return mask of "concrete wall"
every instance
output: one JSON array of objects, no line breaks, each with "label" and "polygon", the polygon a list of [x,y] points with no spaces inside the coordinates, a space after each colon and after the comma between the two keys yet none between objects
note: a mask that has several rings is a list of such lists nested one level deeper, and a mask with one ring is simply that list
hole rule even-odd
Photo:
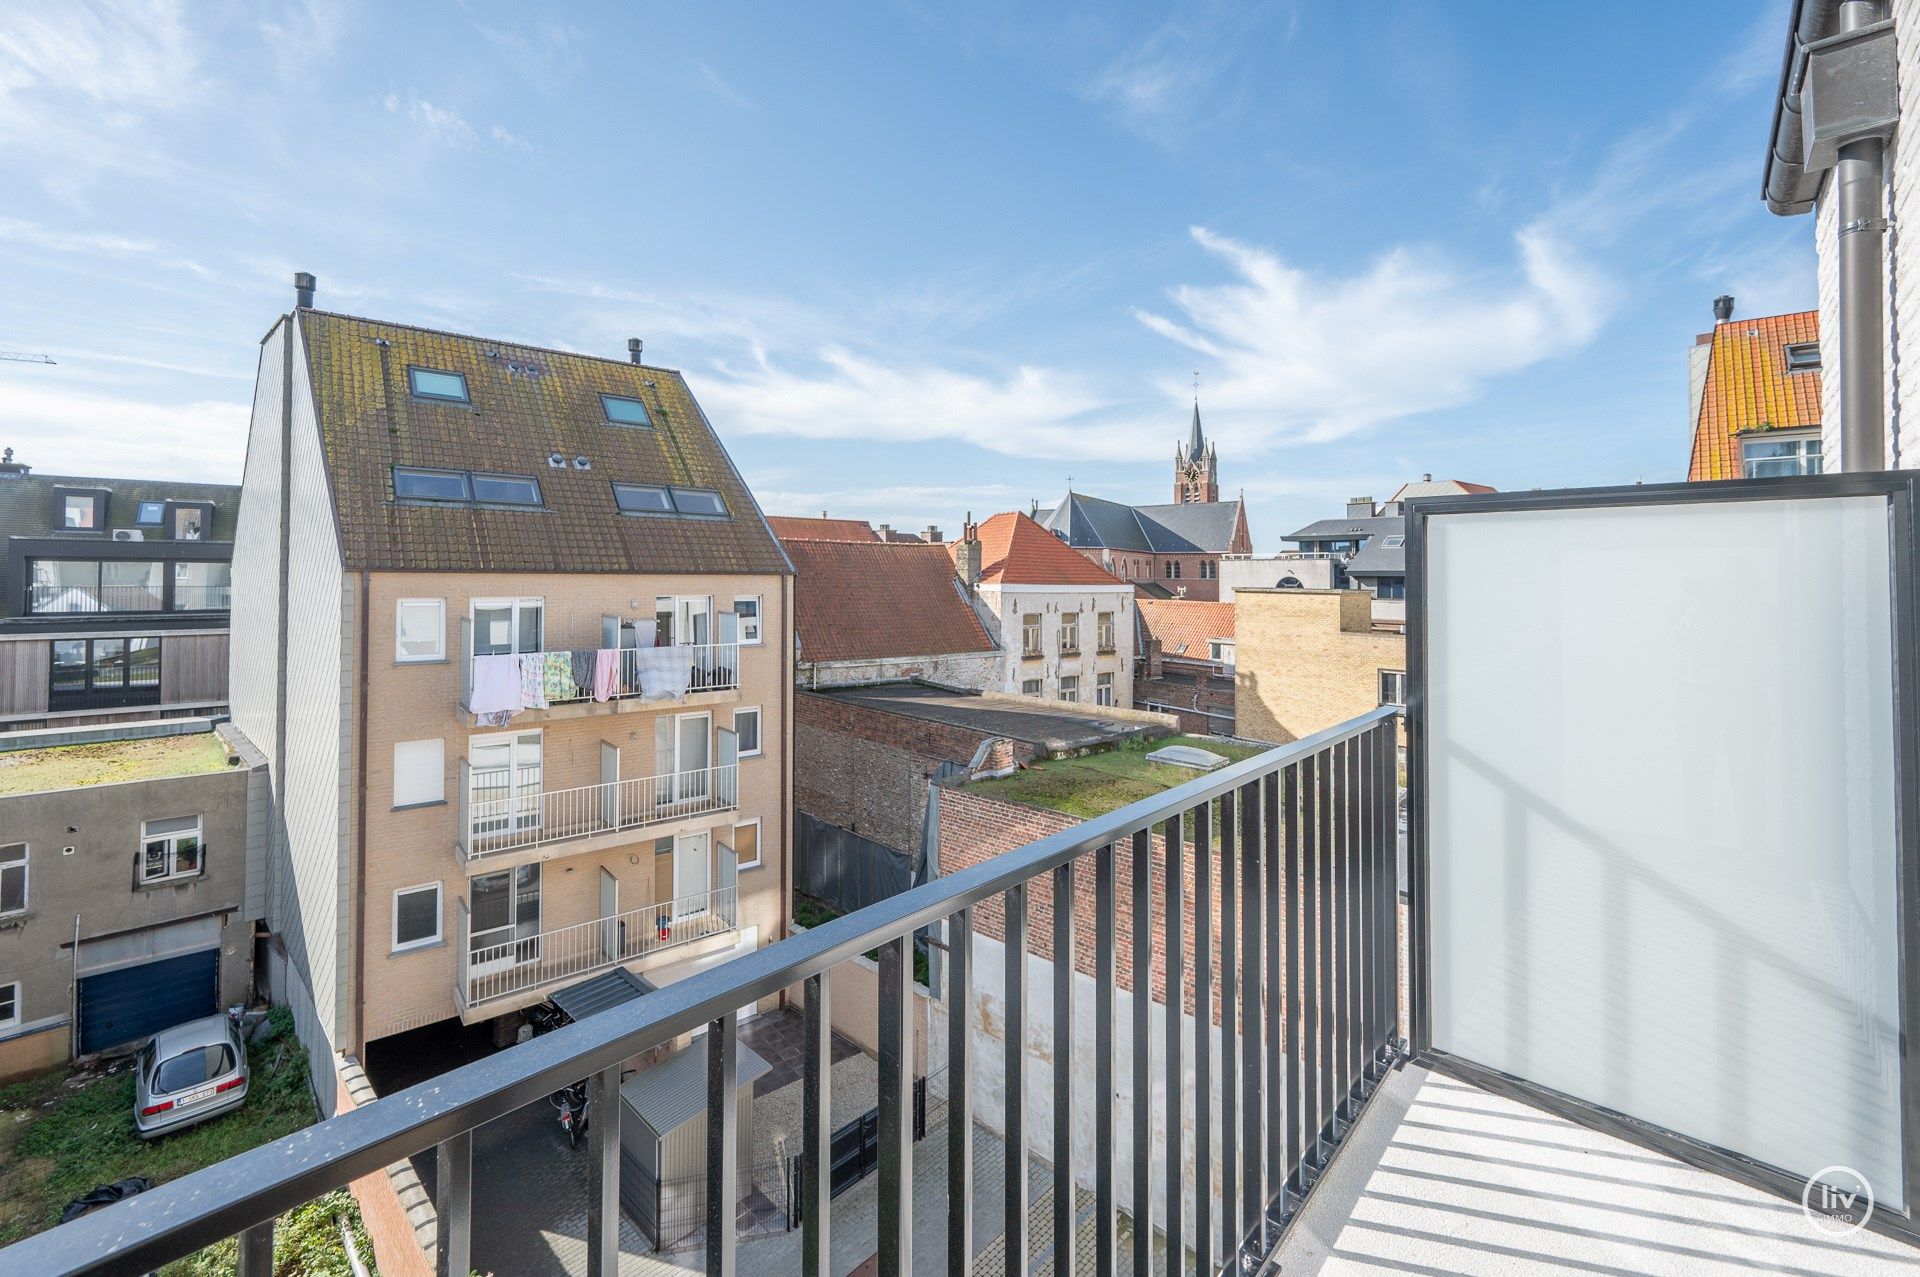
[{"label": "concrete wall", "polygon": [[[28,846],[28,911],[0,920],[0,980],[21,982],[22,1025],[0,1032],[0,1079],[67,1056],[74,991],[75,917],[82,942],[213,915],[221,919],[220,993],[223,1004],[245,1001],[252,983],[251,929],[246,911],[250,769],[234,768],[228,771],[0,796],[0,839]],[[151,885],[137,881],[143,820],[200,816],[205,850],[205,872],[190,879]],[[8,1049],[10,1039],[39,1039]]]},{"label": "concrete wall", "polygon": [[1364,591],[1246,590],[1236,596],[1236,731],[1242,738],[1287,743],[1370,711],[1379,705],[1378,673],[1383,670],[1405,670],[1405,639],[1400,633],[1376,630],[1372,623],[1372,596]]},{"label": "concrete wall", "polygon": [[1300,581],[1302,588],[1317,589],[1332,588],[1333,559],[1307,559],[1276,555],[1224,559],[1220,566],[1219,596],[1221,601],[1232,601],[1239,590],[1248,589],[1275,588],[1281,579],[1290,576]]},{"label": "concrete wall", "polygon": [[1004,685],[1004,654],[999,651],[858,660],[802,662],[800,669],[801,686],[812,688],[829,688],[918,679],[945,686],[976,690],[998,689]]},{"label": "concrete wall", "polygon": [[[1097,674],[1112,673],[1116,705],[1123,708],[1132,706],[1131,674],[1135,639],[1132,587],[1068,587],[982,584],[977,595],[994,619],[994,635],[1005,654],[1005,672],[1000,691],[1020,695],[1024,682],[1036,679],[1042,683],[1039,695],[1049,700],[1058,698],[1062,676],[1076,676],[1080,679],[1079,704],[1094,706]],[[1037,658],[1027,658],[1022,649],[1022,617],[1029,613],[1041,616],[1042,654]],[[1078,654],[1061,651],[1061,615],[1076,612],[1081,617]],[[1114,614],[1115,649],[1108,653],[1098,651],[1097,618],[1102,611]]]}]

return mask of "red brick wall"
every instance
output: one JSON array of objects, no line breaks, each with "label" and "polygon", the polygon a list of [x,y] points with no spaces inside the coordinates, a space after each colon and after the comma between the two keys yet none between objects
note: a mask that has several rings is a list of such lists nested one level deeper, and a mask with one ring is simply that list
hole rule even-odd
[{"label": "red brick wall", "polygon": [[[962,789],[948,789],[942,794],[939,851],[941,873],[950,874],[1082,822],[1061,813],[1009,803]],[[1132,876],[1135,862],[1131,842],[1116,847],[1116,982],[1121,989],[1133,989]],[[1155,830],[1149,841],[1154,957],[1152,995],[1155,1002],[1166,1003],[1166,867],[1164,831]],[[1091,853],[1075,862],[1075,968],[1093,977],[1095,956],[1094,857]],[[1195,1011],[1195,866],[1193,831],[1188,827],[1184,841],[1182,908],[1186,940],[1183,1007],[1189,1015]],[[1051,961],[1053,953],[1053,883],[1050,875],[1028,884],[1028,952]],[[1205,950],[1211,957],[1215,990],[1214,1023],[1219,1023],[1221,909],[1219,835],[1216,803],[1212,839],[1216,846],[1212,880],[1213,924]],[[1005,910],[998,897],[975,906],[972,919],[976,933],[1005,943]],[[1228,854],[1224,862],[1238,872],[1238,854]],[[1034,991],[1029,996],[1048,997],[1047,991]]]},{"label": "red brick wall", "polygon": [[[1209,663],[1186,661],[1166,656],[1162,662],[1162,678],[1149,677],[1151,670],[1146,663],[1137,664],[1134,691],[1135,705],[1144,709],[1150,703],[1167,706],[1177,717],[1182,731],[1219,735],[1234,735],[1235,685],[1232,670],[1220,671]],[[1216,717],[1192,711],[1206,711]]]},{"label": "red brick wall", "polygon": [[[383,1277],[434,1277],[434,1269],[420,1245],[387,1169],[379,1169],[353,1181],[349,1187],[360,1209],[363,1224],[373,1244],[374,1256],[365,1256]],[[345,1113],[358,1106],[343,1077],[337,1084],[337,1113]]]},{"label": "red brick wall", "polygon": [[[795,804],[798,810],[909,855],[918,853],[924,820],[928,779],[945,761],[967,765],[983,743],[993,738],[981,733],[890,712],[802,690],[795,696]],[[990,755],[989,767],[1003,767],[1038,756],[1036,746],[1007,744]]]}]

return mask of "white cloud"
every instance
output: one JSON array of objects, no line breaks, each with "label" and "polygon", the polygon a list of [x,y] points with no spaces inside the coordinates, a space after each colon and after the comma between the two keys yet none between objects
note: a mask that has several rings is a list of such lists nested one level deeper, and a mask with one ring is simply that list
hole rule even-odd
[{"label": "white cloud", "polygon": [[457,109],[440,106],[414,95],[403,96],[389,91],[381,100],[387,112],[411,122],[428,141],[460,147],[470,146],[477,139],[474,130]]},{"label": "white cloud", "polygon": [[843,488],[792,487],[792,475],[781,473],[747,475],[751,489],[764,512],[771,515],[813,517],[824,511],[833,517],[860,519],[876,524],[884,522],[900,531],[917,533],[932,524],[949,537],[957,536],[963,517],[970,512],[979,520],[1005,510],[1026,510],[1032,496],[1046,498],[1051,490],[1033,493],[1006,483],[872,485]]},{"label": "white cloud", "polygon": [[530,144],[524,139],[508,130],[503,124],[495,123],[490,128],[489,135],[496,143],[508,149],[523,150],[531,149]]},{"label": "white cloud", "polygon": [[[190,45],[178,0],[119,0],[93,5],[61,4],[14,8],[0,30],[0,117],[15,122],[32,120],[44,106],[78,97],[102,109],[105,123],[132,123],[148,108],[174,105],[196,95],[198,60]],[[31,139],[15,136],[12,143]]]},{"label": "white cloud", "polygon": [[750,105],[746,97],[709,65],[702,61],[689,59],[694,72],[693,85],[738,109],[745,109]]},{"label": "white cloud", "polygon": [[1433,250],[1394,247],[1351,276],[1315,275],[1273,254],[1196,226],[1193,239],[1237,277],[1230,283],[1178,286],[1168,294],[1181,318],[1143,311],[1137,317],[1152,330],[1205,357],[1214,366],[1203,393],[1215,419],[1230,423],[1243,444],[1329,440],[1415,413],[1460,405],[1475,398],[1487,381],[1582,345],[1595,335],[1612,305],[1609,287],[1544,225],[1535,224],[1515,235],[1517,268],[1502,275],[1463,268]]},{"label": "white cloud", "polygon": [[239,482],[250,407],[245,401],[207,401],[170,405],[74,390],[28,379],[27,372],[58,378],[60,369],[28,369],[0,380],[0,417],[8,422],[8,440],[19,460],[57,473],[126,474],[129,458],[139,457],[139,471],[144,477]]}]

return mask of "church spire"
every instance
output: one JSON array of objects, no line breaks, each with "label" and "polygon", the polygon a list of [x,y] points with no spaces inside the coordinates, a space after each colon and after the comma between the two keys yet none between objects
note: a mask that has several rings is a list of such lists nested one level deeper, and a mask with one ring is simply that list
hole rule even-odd
[{"label": "church spire", "polygon": [[1196,394],[1188,442],[1183,445],[1176,441],[1174,499],[1176,503],[1206,503],[1218,501],[1217,456],[1214,449],[1207,441],[1203,431]]},{"label": "church spire", "polygon": [[1196,395],[1194,402],[1189,443],[1187,451],[1189,460],[1198,461],[1204,457],[1205,444]]}]

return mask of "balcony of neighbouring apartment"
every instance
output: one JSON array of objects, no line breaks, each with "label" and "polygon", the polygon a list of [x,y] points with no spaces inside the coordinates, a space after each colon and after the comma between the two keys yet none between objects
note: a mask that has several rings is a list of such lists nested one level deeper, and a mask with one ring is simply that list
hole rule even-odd
[{"label": "balcony of neighbouring apartment", "polygon": [[737,940],[739,924],[739,861],[734,848],[701,832],[673,839],[672,894],[634,908],[620,909],[611,876],[604,873],[600,916],[569,924],[545,927],[539,903],[540,877],[536,865],[471,880],[469,897],[458,902],[459,971],[454,995],[463,1020],[478,1021],[540,1001],[556,988],[619,966],[644,971],[666,964],[652,960],[671,953],[673,962],[723,950]]},{"label": "balcony of neighbouring apartment", "polygon": [[25,616],[54,616],[226,612],[231,606],[230,565],[225,561],[171,562],[152,560],[33,559],[25,604]]},{"label": "balcony of neighbouring apartment", "polygon": [[644,711],[670,704],[720,704],[739,699],[741,645],[737,642],[674,644],[649,647],[612,647],[473,652],[470,628],[463,623],[462,693],[460,705],[475,725],[502,725],[525,713],[556,720],[605,713]]},{"label": "balcony of neighbouring apartment", "polygon": [[[739,808],[737,761],[648,776],[621,778],[611,774],[600,783],[557,789],[544,789],[542,767],[476,767],[463,758],[459,767],[458,851],[470,874],[536,861],[603,851],[634,842],[640,830],[650,838],[667,838],[684,831],[709,828]],[[617,752],[608,744],[607,771],[617,771]]]}]

